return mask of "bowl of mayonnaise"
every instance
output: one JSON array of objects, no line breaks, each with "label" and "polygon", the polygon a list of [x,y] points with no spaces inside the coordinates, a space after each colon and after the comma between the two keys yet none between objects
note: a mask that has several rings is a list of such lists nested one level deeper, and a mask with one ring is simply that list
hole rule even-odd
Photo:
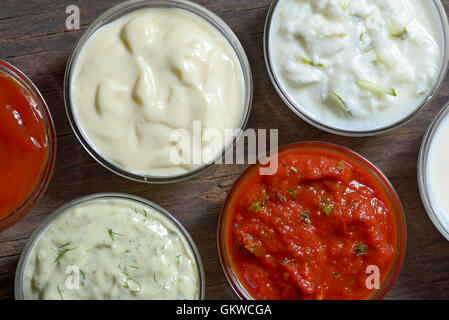
[{"label": "bowl of mayonnaise", "polygon": [[423,139],[418,160],[418,181],[419,189],[422,201],[428,215],[435,226],[444,237],[449,241],[449,190],[447,186],[447,182],[449,177],[449,167],[448,163],[449,155],[449,103],[447,103],[433,120],[426,133]]},{"label": "bowl of mayonnaise", "polygon": [[187,179],[199,173],[221,158],[228,149],[232,147],[246,125],[250,112],[253,90],[251,69],[245,52],[235,34],[218,16],[200,5],[184,0],[154,1],[149,0],[124,2],[110,9],[93,22],[78,42],[68,60],[64,85],[65,106],[70,123],[78,139],[90,155],[102,165],[116,174],[135,181],[150,183],[166,183]]},{"label": "bowl of mayonnaise", "polygon": [[331,133],[348,136],[371,136],[392,130],[408,122],[428,105],[444,80],[448,65],[448,23],[444,8],[439,0],[396,1],[382,0],[346,1],[328,0],[275,0],[270,7],[265,25],[264,46],[266,65],[273,84],[281,98],[294,113],[314,126]]}]

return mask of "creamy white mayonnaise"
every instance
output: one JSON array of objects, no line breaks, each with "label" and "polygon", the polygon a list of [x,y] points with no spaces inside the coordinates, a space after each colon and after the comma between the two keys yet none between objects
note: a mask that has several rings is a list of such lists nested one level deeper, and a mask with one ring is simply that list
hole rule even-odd
[{"label": "creamy white mayonnaise", "polygon": [[438,218],[446,230],[449,230],[449,158],[449,116],[446,115],[437,128],[431,142],[427,159],[427,167],[424,174],[426,175],[430,201],[435,212]]},{"label": "creamy white mayonnaise", "polygon": [[274,12],[269,37],[269,51],[272,65],[283,89],[309,117],[316,121],[341,130],[366,131],[379,129],[400,121],[412,113],[423,101],[436,82],[442,63],[442,27],[433,2],[426,0],[280,0]]},{"label": "creamy white mayonnaise", "polygon": [[129,200],[116,200],[93,200],[67,210],[58,216],[44,231],[35,243],[25,263],[24,278],[24,293],[26,299],[52,300],[57,299],[73,300],[136,299],[146,300],[153,299],[199,299],[199,275],[191,247],[175,225],[165,217],[151,208]]},{"label": "creamy white mayonnaise", "polygon": [[[136,10],[102,27],[87,40],[75,62],[71,86],[71,102],[78,125],[86,138],[99,154],[125,171],[137,174],[159,176],[172,176],[186,173],[215,158],[232,140],[233,136],[225,135],[225,130],[239,128],[244,108],[245,88],[242,68],[236,53],[223,35],[213,26],[198,16],[186,10],[153,8]],[[173,130],[185,129],[193,136],[194,121],[201,121],[201,130],[216,129],[224,138],[203,142],[199,160],[178,164],[173,162],[172,153],[175,142],[172,135]]]}]

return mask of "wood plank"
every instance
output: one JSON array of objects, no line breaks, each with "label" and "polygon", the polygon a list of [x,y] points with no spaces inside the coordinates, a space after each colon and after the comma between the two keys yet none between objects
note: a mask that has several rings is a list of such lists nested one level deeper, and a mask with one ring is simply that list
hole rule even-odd
[{"label": "wood plank", "polygon": [[[172,185],[152,186],[128,181],[114,175],[96,163],[84,150],[73,135],[66,117],[62,93],[65,64],[72,48],[87,26],[102,12],[120,0],[96,0],[94,6],[91,0],[79,0],[75,2],[81,9],[82,30],[69,32],[65,31],[65,8],[74,1],[33,0],[22,2],[11,0],[2,0],[0,6],[0,58],[4,58],[21,68],[40,88],[50,107],[55,121],[58,134],[58,153],[55,173],[46,195],[30,214],[16,226],[0,234],[0,299],[12,299],[15,268],[21,251],[27,239],[35,228],[57,207],[75,198],[97,192],[124,192],[141,196],[160,204],[176,216],[192,235],[200,250],[205,266],[207,282],[207,299],[237,299],[227,282],[220,265],[217,252],[216,231],[220,208],[232,184],[246,166],[215,166],[194,179]],[[449,243],[437,231],[427,216],[421,203],[416,180],[417,157],[422,137],[430,122],[449,97],[449,81],[445,82],[431,106],[411,122],[389,134],[367,138],[348,138],[328,134],[312,127],[297,117],[284,105],[272,86],[266,71],[262,50],[264,22],[270,0],[202,0],[197,2],[214,11],[228,23],[240,39],[250,59],[255,85],[253,108],[248,127],[255,128],[280,128],[280,144],[309,140],[328,141],[346,146],[370,159],[384,171],[396,187],[406,211],[408,227],[408,248],[402,272],[388,295],[387,299],[449,299]],[[443,0],[445,7],[449,11],[449,0]]]}]

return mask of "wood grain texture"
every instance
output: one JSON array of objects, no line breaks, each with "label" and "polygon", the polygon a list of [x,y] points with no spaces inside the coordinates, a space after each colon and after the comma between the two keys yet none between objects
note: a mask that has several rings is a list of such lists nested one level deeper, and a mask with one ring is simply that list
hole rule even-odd
[{"label": "wood grain texture", "polygon": [[[27,239],[35,228],[56,208],[69,201],[84,195],[100,192],[122,192],[138,195],[155,202],[169,210],[189,231],[199,247],[204,263],[207,284],[206,295],[207,299],[236,299],[224,276],[217,254],[216,233],[219,210],[232,184],[246,166],[215,166],[194,179],[176,184],[158,186],[135,183],[116,176],[97,164],[84,150],[71,131],[64,109],[62,86],[66,61],[73,46],[84,30],[94,19],[108,8],[122,1],[116,0],[32,0],[28,1],[2,0],[0,4],[0,57],[14,64],[27,74],[41,90],[53,114],[58,135],[58,149],[56,166],[53,179],[43,199],[25,219],[10,229],[0,234],[0,299],[14,299],[14,275],[19,256]],[[421,203],[416,178],[418,152],[424,132],[436,114],[449,98],[449,81],[445,82],[431,106],[411,122],[389,134],[367,138],[348,138],[328,134],[312,127],[297,117],[285,106],[272,87],[265,68],[262,49],[263,27],[270,0],[202,0],[197,2],[212,10],[227,22],[241,40],[251,63],[255,86],[253,107],[248,127],[255,128],[281,128],[279,145],[306,140],[321,140],[344,145],[363,155],[380,167],[391,180],[401,197],[406,213],[408,228],[408,244],[405,261],[400,275],[386,299],[449,299],[449,242],[442,237],[430,221]],[[79,5],[81,12],[82,30],[65,32],[66,7],[71,4]],[[443,0],[445,7],[449,11],[449,0]]]}]

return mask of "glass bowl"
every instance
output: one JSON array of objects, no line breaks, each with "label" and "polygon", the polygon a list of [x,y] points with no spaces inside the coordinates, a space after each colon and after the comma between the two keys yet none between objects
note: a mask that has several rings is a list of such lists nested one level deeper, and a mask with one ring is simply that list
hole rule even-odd
[{"label": "glass bowl", "polygon": [[130,0],[113,7],[104,13],[92,23],[80,39],[74,48],[68,60],[65,74],[64,85],[64,97],[66,112],[71,126],[76,136],[86,151],[100,164],[107,169],[120,176],[138,182],[158,184],[167,183],[171,183],[188,179],[197,175],[211,166],[214,162],[222,157],[235,143],[241,135],[241,133],[234,137],[233,142],[224,148],[222,152],[212,162],[204,164],[197,168],[184,174],[169,176],[142,175],[127,171],[113,163],[101,155],[90,142],[78,123],[71,102],[71,81],[75,63],[84,45],[91,35],[103,26],[110,23],[131,12],[145,8],[176,8],[186,10],[198,16],[203,19],[219,31],[228,42],[236,54],[240,63],[243,75],[243,80],[245,88],[245,94],[244,103],[239,128],[243,130],[246,126],[250,113],[253,94],[253,85],[252,74],[249,62],[245,52],[237,37],[222,19],[209,10],[195,3],[184,0]]},{"label": "glass bowl", "polygon": [[439,128],[440,124],[445,120],[449,112],[449,102],[442,109],[432,122],[425,135],[422,142],[418,159],[418,183],[420,195],[424,206],[427,213],[434,225],[445,238],[449,241],[449,219],[443,217],[444,213],[440,210],[439,211],[435,201],[432,201],[432,193],[430,189],[427,171],[428,171],[428,159],[434,137]]},{"label": "glass bowl", "polygon": [[352,130],[336,127],[317,119],[303,108],[300,101],[295,101],[281,83],[273,65],[270,53],[270,32],[272,21],[277,5],[281,0],[273,0],[269,9],[266,20],[264,32],[264,55],[267,70],[272,83],[277,92],[283,101],[295,114],[308,123],[315,127],[330,133],[343,136],[360,137],[379,135],[395,129],[407,123],[415,117],[428,106],[441,86],[447,73],[449,62],[449,25],[445,10],[440,0],[429,0],[432,4],[442,31],[442,43],[440,68],[439,73],[432,88],[417,107],[414,111],[395,122],[378,128],[363,130]]},{"label": "glass bowl", "polygon": [[[344,147],[330,143],[320,142],[302,142],[284,146],[279,149],[278,154],[284,154],[292,151],[312,149],[329,151],[337,155],[339,154],[350,163],[355,163],[360,166],[377,181],[384,192],[387,200],[391,205],[395,219],[397,239],[396,240],[396,249],[393,261],[389,271],[382,283],[379,290],[376,290],[370,299],[375,300],[380,300],[387,294],[398,275],[404,259],[406,247],[406,224],[404,211],[399,197],[391,183],[385,175],[372,163],[360,155]],[[227,227],[230,223],[229,212],[233,209],[235,202],[234,200],[239,193],[240,188],[247,180],[260,166],[256,164],[250,167],[240,176],[231,189],[221,210],[218,225],[218,251],[222,267],[229,283],[236,294],[240,299],[251,300],[253,299],[238,278],[237,274],[233,270],[233,262],[229,254],[227,232]]]},{"label": "glass bowl", "polygon": [[190,235],[180,222],[167,211],[154,203],[145,199],[133,195],[117,193],[102,193],[87,196],[74,200],[57,209],[45,219],[42,223],[33,233],[27,242],[23,250],[19,260],[15,276],[15,296],[16,300],[25,300],[24,283],[24,276],[25,268],[28,257],[37,241],[46,230],[60,215],[65,213],[69,209],[79,205],[93,201],[104,200],[121,200],[130,201],[151,208],[166,218],[176,227],[180,234],[184,237],[192,252],[197,271],[198,279],[198,300],[205,300],[205,275],[203,266],[199,251]]},{"label": "glass bowl", "polygon": [[0,73],[5,74],[15,80],[29,96],[33,101],[41,114],[47,135],[48,151],[47,161],[44,165],[34,188],[28,196],[18,208],[5,217],[0,219],[0,231],[6,230],[22,219],[26,215],[27,215],[43,196],[53,174],[56,156],[56,133],[52,117],[49,109],[43,97],[37,88],[29,78],[17,68],[5,61],[0,59]]}]

